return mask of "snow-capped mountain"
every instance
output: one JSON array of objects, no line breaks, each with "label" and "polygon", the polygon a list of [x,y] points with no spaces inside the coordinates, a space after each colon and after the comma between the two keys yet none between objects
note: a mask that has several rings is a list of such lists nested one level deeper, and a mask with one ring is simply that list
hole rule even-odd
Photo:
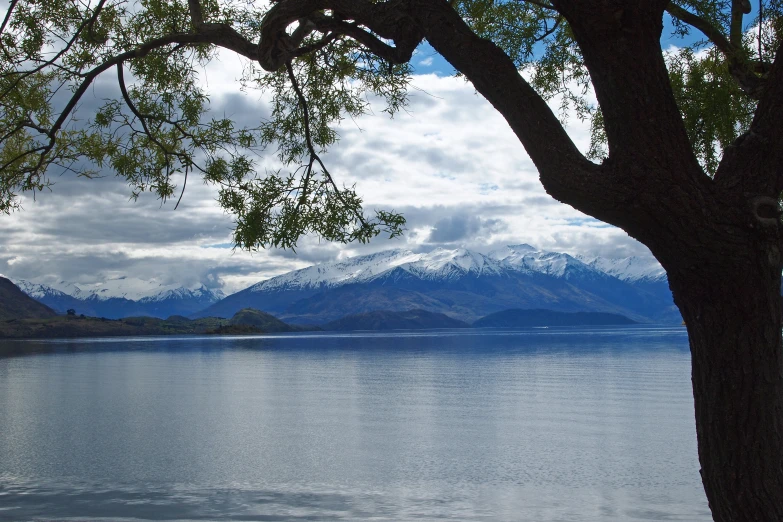
[{"label": "snow-capped mountain", "polygon": [[221,289],[209,289],[202,285],[199,286],[191,289],[183,287],[179,287],[171,289],[162,290],[155,294],[140,298],[138,301],[144,303],[161,302],[171,300],[181,300],[196,299],[212,301],[216,301],[226,297]]},{"label": "snow-capped mountain", "polygon": [[33,298],[39,300],[46,297],[53,296],[59,297],[68,295],[66,293],[47,285],[41,284],[19,279],[14,279],[13,281],[24,293]]},{"label": "snow-capped mountain", "polygon": [[320,264],[286,273],[258,283],[250,287],[246,291],[256,292],[335,287],[346,284],[367,281],[395,267],[418,261],[423,256],[407,250],[397,249],[340,261]]},{"label": "snow-capped mountain", "polygon": [[[548,308],[565,311],[601,311],[619,313],[641,320],[677,320],[664,275],[655,285],[642,288],[636,285],[642,264],[610,260],[588,259],[589,263],[569,254],[541,251],[529,245],[513,245],[485,254],[459,249],[437,249],[427,253],[416,253],[406,250],[392,250],[308,267],[265,280],[218,302],[193,316],[202,317],[211,315],[230,317],[242,307],[255,307],[290,321],[316,324],[351,314],[379,310],[406,310],[416,307],[468,321],[486,314],[509,308]],[[646,264],[644,273],[652,273],[652,264]]]},{"label": "snow-capped mountain", "polygon": [[[461,248],[450,250],[439,248],[425,254],[399,249],[391,250],[329,263],[324,263],[286,273],[258,283],[247,289],[252,292],[278,291],[299,289],[332,288],[348,284],[366,283],[383,276],[394,269],[398,268],[424,280],[445,280],[461,278],[470,275],[477,276],[500,275],[509,270],[531,274],[536,273],[567,279],[578,274],[607,274],[618,278],[619,268],[610,273],[601,266],[592,266],[568,254],[540,251],[529,245],[512,245],[485,255]],[[612,261],[624,261],[606,259],[607,265]]]},{"label": "snow-capped mountain", "polygon": [[584,263],[605,273],[627,282],[643,282],[650,283],[666,281],[666,273],[662,266],[652,257],[631,257],[615,259],[596,257],[589,257],[577,255],[576,258]]},{"label": "snow-capped mountain", "polygon": [[398,249],[352,258],[342,261],[321,264],[290,272],[253,285],[247,290],[254,292],[332,288],[348,284],[365,283],[383,276],[397,267],[423,279],[452,279],[467,275],[498,274],[503,270],[502,264],[485,255],[468,251],[464,249],[448,250],[438,248],[427,254],[417,254],[408,250]]},{"label": "snow-capped mountain", "polygon": [[118,318],[136,315],[144,315],[165,318],[171,315],[188,315],[212,304],[225,297],[222,291],[209,289],[202,285],[189,288],[171,284],[164,285],[154,280],[144,280],[136,278],[120,277],[93,284],[78,284],[62,281],[49,285],[23,280],[13,280],[27,295],[62,313],[69,309],[74,309],[78,313],[87,315],[111,318]]},{"label": "snow-capped mountain", "polygon": [[568,254],[544,251],[540,251],[529,245],[523,244],[521,245],[511,245],[499,250],[491,252],[489,256],[502,262],[505,267],[516,270],[549,275],[559,278],[570,279],[574,277],[583,277],[587,275],[595,275],[596,271],[606,273],[599,268],[591,266]]},{"label": "snow-capped mountain", "polygon": [[123,277],[86,285],[62,281],[50,286],[28,281],[15,281],[28,295],[61,312],[71,308],[86,315],[114,318],[141,315],[160,317],[175,315],[232,317],[240,308],[251,307],[268,312],[288,321],[306,324],[321,324],[347,315],[381,310],[402,311],[417,308],[446,314],[469,322],[481,316],[511,308],[547,308],[559,311],[596,311],[622,314],[640,321],[679,321],[679,315],[673,304],[664,272],[653,258],[608,259],[542,251],[529,244],[509,246],[484,254],[462,249],[437,249],[425,254],[399,249],[320,264],[283,274],[261,282],[227,297],[203,286],[164,285],[157,281]]}]

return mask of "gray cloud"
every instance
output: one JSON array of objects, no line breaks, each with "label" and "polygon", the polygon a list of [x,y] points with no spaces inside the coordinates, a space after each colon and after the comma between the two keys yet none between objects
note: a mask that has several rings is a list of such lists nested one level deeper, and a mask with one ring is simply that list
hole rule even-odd
[{"label": "gray cloud", "polygon": [[502,231],[508,227],[499,219],[488,219],[484,220],[479,217],[467,215],[462,213],[446,218],[442,219],[435,223],[428,239],[429,243],[454,243],[459,241],[497,231]]}]

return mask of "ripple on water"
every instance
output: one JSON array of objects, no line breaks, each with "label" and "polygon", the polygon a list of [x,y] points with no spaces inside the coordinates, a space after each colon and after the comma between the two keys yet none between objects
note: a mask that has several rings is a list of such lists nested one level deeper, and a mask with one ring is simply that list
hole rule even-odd
[{"label": "ripple on water", "polygon": [[2,343],[0,356],[0,520],[539,520],[543,521],[710,520],[698,476],[687,342],[681,328],[650,327],[629,329],[402,332],[379,334],[261,336],[253,338],[121,339],[83,341]]}]

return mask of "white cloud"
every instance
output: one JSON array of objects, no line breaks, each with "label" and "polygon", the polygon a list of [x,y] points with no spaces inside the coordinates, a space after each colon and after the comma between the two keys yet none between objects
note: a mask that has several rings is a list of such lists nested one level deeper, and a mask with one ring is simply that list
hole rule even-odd
[{"label": "white cloud", "polygon": [[[335,245],[304,238],[294,257],[291,252],[267,251],[252,254],[224,248],[202,248],[231,242],[232,219],[215,204],[215,188],[191,180],[179,209],[143,195],[136,204],[128,200],[128,188],[112,177],[96,180],[58,178],[53,192],[24,198],[25,211],[0,217],[0,271],[11,277],[53,281],[63,279],[85,283],[121,275],[188,283],[196,279],[211,285],[220,282],[229,293],[265,278],[319,261],[390,248],[432,249],[436,246],[463,246],[482,251],[504,244],[525,242],[547,249],[577,253],[611,255],[645,254],[646,249],[617,228],[608,227],[549,197],[539,183],[536,169],[504,119],[463,79],[430,75],[414,76],[409,109],[391,119],[379,109],[355,123],[348,121],[341,129],[342,140],[323,157],[340,184],[355,184],[368,209],[379,208],[399,210],[409,219],[405,237],[392,240],[379,239],[368,245]],[[259,92],[239,93],[242,61],[230,55],[223,55],[204,75],[215,110],[250,121],[262,118],[266,109]],[[567,129],[582,150],[588,147],[589,126],[572,118]],[[271,153],[262,164],[273,167],[276,161]]]}]

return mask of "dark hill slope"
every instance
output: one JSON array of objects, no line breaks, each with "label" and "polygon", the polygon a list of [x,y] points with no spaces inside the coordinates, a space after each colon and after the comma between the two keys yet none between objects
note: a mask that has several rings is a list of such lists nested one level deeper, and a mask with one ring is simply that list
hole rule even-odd
[{"label": "dark hill slope", "polygon": [[360,314],[350,315],[324,325],[320,328],[329,331],[377,330],[411,329],[454,328],[465,328],[470,326],[466,323],[452,318],[440,313],[435,313],[419,309],[404,311],[376,311]]},{"label": "dark hill slope", "polygon": [[56,312],[47,306],[31,298],[19,289],[16,285],[6,278],[0,277],[0,320],[23,319],[37,319],[57,316]]},{"label": "dark hill slope", "polygon": [[230,320],[230,325],[243,326],[248,326],[253,327],[265,332],[286,332],[299,331],[299,329],[292,326],[267,313],[251,308],[244,308],[237,312]]},{"label": "dark hill slope", "polygon": [[472,327],[525,327],[548,326],[579,326],[622,325],[636,324],[636,322],[622,315],[609,313],[593,312],[561,312],[543,309],[511,309],[491,314],[473,323]]},{"label": "dark hill slope", "polygon": [[219,318],[205,318],[190,320],[182,316],[173,316],[165,320],[146,316],[125,318],[116,320],[81,316],[70,316],[62,315],[50,317],[10,319],[0,322],[0,338],[60,338],[122,336],[205,334],[223,334],[227,335],[301,331],[303,328],[286,324],[267,314],[254,310],[242,310],[230,320]]}]

